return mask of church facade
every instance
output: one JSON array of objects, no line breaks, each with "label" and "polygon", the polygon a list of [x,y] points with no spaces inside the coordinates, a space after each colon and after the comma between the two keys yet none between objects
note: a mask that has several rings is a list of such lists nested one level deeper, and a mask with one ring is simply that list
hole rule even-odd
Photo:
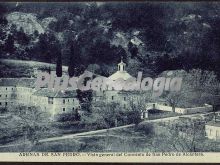
[{"label": "church facade", "polygon": [[118,103],[121,107],[122,108],[126,109],[130,107],[132,103],[133,104],[143,104],[143,102],[147,101],[146,98],[146,96],[150,93],[143,92],[145,91],[135,90],[130,91],[128,90],[124,90],[122,85],[125,83],[121,83],[116,82],[119,79],[123,81],[131,80],[137,78],[132,77],[126,70],[126,65],[121,59],[121,61],[117,66],[117,68],[118,70],[110,76],[109,75],[108,80],[112,80],[110,82],[114,83],[114,81],[119,87],[120,85],[122,86],[118,88],[120,89],[115,89],[114,87],[110,88],[106,87],[109,89],[103,91],[97,92],[95,92],[93,100],[95,103],[98,99],[98,101],[104,101],[108,103]]}]

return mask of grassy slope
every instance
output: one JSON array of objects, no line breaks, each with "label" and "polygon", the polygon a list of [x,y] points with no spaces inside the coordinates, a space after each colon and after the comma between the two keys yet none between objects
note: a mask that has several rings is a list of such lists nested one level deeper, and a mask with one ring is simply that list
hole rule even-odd
[{"label": "grassy slope", "polygon": [[[32,61],[18,60],[4,59],[0,59],[0,76],[1,78],[18,77],[30,77],[34,75],[34,69],[43,70],[41,71],[46,70],[50,68],[55,71],[56,70],[56,66],[55,64],[51,64],[42,62]],[[63,66],[63,71],[66,72],[67,72],[67,66]]]}]

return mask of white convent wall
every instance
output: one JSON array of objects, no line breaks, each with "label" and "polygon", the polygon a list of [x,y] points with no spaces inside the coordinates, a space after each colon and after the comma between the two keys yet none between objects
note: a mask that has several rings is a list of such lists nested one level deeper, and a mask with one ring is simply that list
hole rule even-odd
[{"label": "white convent wall", "polygon": [[206,125],[205,128],[206,135],[209,139],[220,140],[220,126],[216,126]]},{"label": "white convent wall", "polygon": [[14,94],[16,90],[15,87],[11,86],[1,86],[0,89],[0,108],[4,108],[10,105],[14,104],[15,100],[14,96],[12,95]]},{"label": "white convent wall", "polygon": [[7,86],[0,86],[0,108],[5,108],[10,105],[14,104],[15,105],[19,104],[24,105],[37,106],[41,107],[42,110],[47,112],[53,116],[59,114],[71,112],[74,110],[79,109],[80,105],[79,100],[76,98],[53,98],[53,104],[50,104],[47,96],[32,95],[37,90],[30,88],[23,87]]},{"label": "white convent wall", "polygon": [[199,107],[191,108],[187,108],[185,109],[187,114],[194,113],[198,113],[209,112],[213,110],[213,106],[211,105],[207,105],[207,104],[203,107]]},{"label": "white convent wall", "polygon": [[76,98],[54,98],[53,100],[53,104],[49,106],[52,106],[53,107],[52,110],[52,114],[54,115],[61,114],[65,113],[74,112],[75,110],[80,108],[80,104],[78,99]]},{"label": "white convent wall", "polygon": [[[213,110],[213,106],[211,105],[206,104],[202,107],[188,108],[183,108],[175,107],[175,111],[176,113],[185,114],[200,113],[209,112]],[[173,112],[173,108],[170,106],[160,104],[156,103],[147,103],[146,106],[146,110],[153,109],[157,109],[162,111]]]}]

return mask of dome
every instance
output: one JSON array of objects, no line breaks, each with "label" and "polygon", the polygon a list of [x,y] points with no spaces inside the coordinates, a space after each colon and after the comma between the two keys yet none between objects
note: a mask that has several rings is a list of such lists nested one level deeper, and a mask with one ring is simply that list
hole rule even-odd
[{"label": "dome", "polygon": [[109,75],[109,79],[114,80],[112,81],[119,79],[127,80],[128,79],[133,77],[128,73],[127,72],[125,69],[126,64],[122,61],[122,58],[121,61],[118,65],[118,71],[113,74],[110,76]]},{"label": "dome", "polygon": [[114,80],[120,79],[121,77],[121,79],[126,80],[130,78],[132,78],[132,76],[128,73],[125,71],[118,71],[116,72],[110,76],[109,75],[109,79]]}]

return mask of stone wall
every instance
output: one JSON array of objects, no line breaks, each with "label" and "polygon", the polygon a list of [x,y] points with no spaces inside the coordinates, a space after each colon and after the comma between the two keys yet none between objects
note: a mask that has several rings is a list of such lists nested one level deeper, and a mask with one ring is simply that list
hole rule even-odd
[{"label": "stone wall", "polygon": [[[202,107],[188,108],[183,108],[175,107],[175,112],[181,114],[187,114],[200,113],[209,112],[213,110],[213,106],[211,105],[206,104]],[[162,111],[173,112],[173,108],[171,106],[159,104],[157,103],[148,103],[146,106],[146,110],[153,109],[157,109]]]}]

